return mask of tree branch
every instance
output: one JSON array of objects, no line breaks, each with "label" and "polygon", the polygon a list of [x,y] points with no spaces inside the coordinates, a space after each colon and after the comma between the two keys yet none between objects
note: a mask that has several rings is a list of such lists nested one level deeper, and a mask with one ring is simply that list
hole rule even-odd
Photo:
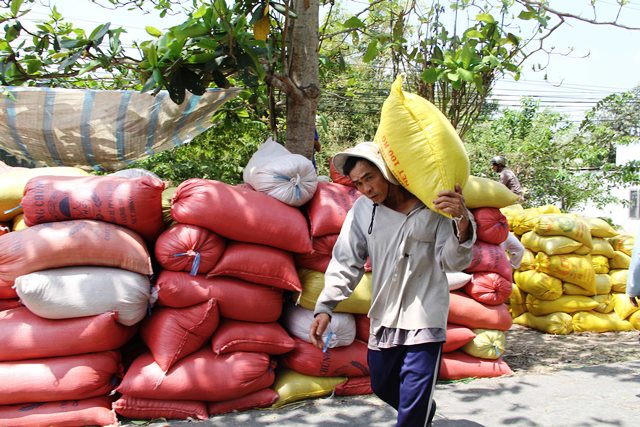
[{"label": "tree branch", "polygon": [[539,8],[560,18],[568,18],[595,25],[608,25],[629,30],[640,30],[640,27],[630,26],[616,22],[620,14],[620,9],[614,21],[600,21],[596,19],[585,18],[579,15],[561,11],[549,7],[546,2],[527,0],[515,0],[526,7]]}]

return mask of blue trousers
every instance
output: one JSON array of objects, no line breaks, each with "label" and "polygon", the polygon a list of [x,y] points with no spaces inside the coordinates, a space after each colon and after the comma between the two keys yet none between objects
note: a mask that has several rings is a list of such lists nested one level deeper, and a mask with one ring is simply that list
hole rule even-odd
[{"label": "blue trousers", "polygon": [[426,426],[432,405],[432,396],[435,386],[439,369],[442,347],[442,343],[427,343],[418,345],[394,347],[377,351],[373,350],[368,350],[368,361],[370,372],[372,388],[375,394],[398,411],[396,427]]}]

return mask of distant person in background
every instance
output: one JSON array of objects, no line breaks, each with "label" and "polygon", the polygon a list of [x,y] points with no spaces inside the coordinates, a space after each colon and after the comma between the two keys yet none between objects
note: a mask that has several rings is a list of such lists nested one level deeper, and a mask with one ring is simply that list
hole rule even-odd
[{"label": "distant person in background", "polygon": [[315,155],[316,153],[321,151],[321,145],[319,139],[319,135],[317,131],[317,128],[314,128],[314,141],[312,157],[312,162],[315,169],[317,170]]},{"label": "distant person in background", "polygon": [[512,170],[506,167],[506,159],[502,156],[496,156],[491,159],[491,163],[493,171],[500,174],[500,182],[505,185],[508,189],[519,196],[521,203],[524,199],[524,193],[521,185],[518,179]]},{"label": "distant person in background", "polygon": [[627,277],[626,292],[632,304],[636,307],[638,307],[638,298],[640,298],[640,228],[636,234],[636,235]]}]

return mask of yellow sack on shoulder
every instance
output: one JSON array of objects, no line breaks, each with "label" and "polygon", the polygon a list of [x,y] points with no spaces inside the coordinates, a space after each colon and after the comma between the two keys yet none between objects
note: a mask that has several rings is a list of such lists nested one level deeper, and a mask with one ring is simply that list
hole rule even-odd
[{"label": "yellow sack on shoulder", "polygon": [[456,182],[464,189],[470,173],[469,161],[463,144],[455,129],[444,115],[432,103],[417,95],[402,91],[403,78],[399,75],[391,88],[390,94],[383,104],[379,125],[374,139],[388,167],[398,181],[433,211],[433,200],[437,197],[437,193],[444,190],[454,190]]},{"label": "yellow sack on shoulder", "polygon": [[499,182],[486,178],[470,175],[466,184],[463,188],[463,194],[466,206],[471,209],[475,208],[484,207],[504,208],[508,206],[511,206],[519,200],[519,196],[514,193],[503,184]]}]

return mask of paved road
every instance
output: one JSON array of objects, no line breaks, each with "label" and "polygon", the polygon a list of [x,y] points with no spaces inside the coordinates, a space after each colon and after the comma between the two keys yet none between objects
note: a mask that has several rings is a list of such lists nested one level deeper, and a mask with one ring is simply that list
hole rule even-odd
[{"label": "paved road", "polygon": [[[519,427],[600,427],[604,426],[627,427],[640,427],[640,347],[637,361],[606,365],[599,365],[565,370],[544,374],[528,374],[463,382],[438,384],[436,395],[438,406],[434,427],[514,426]],[[357,427],[394,426],[395,412],[374,396],[356,396],[308,400],[275,410],[256,410],[218,416],[201,423],[191,423],[183,421],[170,422],[170,426],[191,427],[203,426],[246,427],[269,426],[342,426]],[[166,422],[152,426],[167,426]]]}]

